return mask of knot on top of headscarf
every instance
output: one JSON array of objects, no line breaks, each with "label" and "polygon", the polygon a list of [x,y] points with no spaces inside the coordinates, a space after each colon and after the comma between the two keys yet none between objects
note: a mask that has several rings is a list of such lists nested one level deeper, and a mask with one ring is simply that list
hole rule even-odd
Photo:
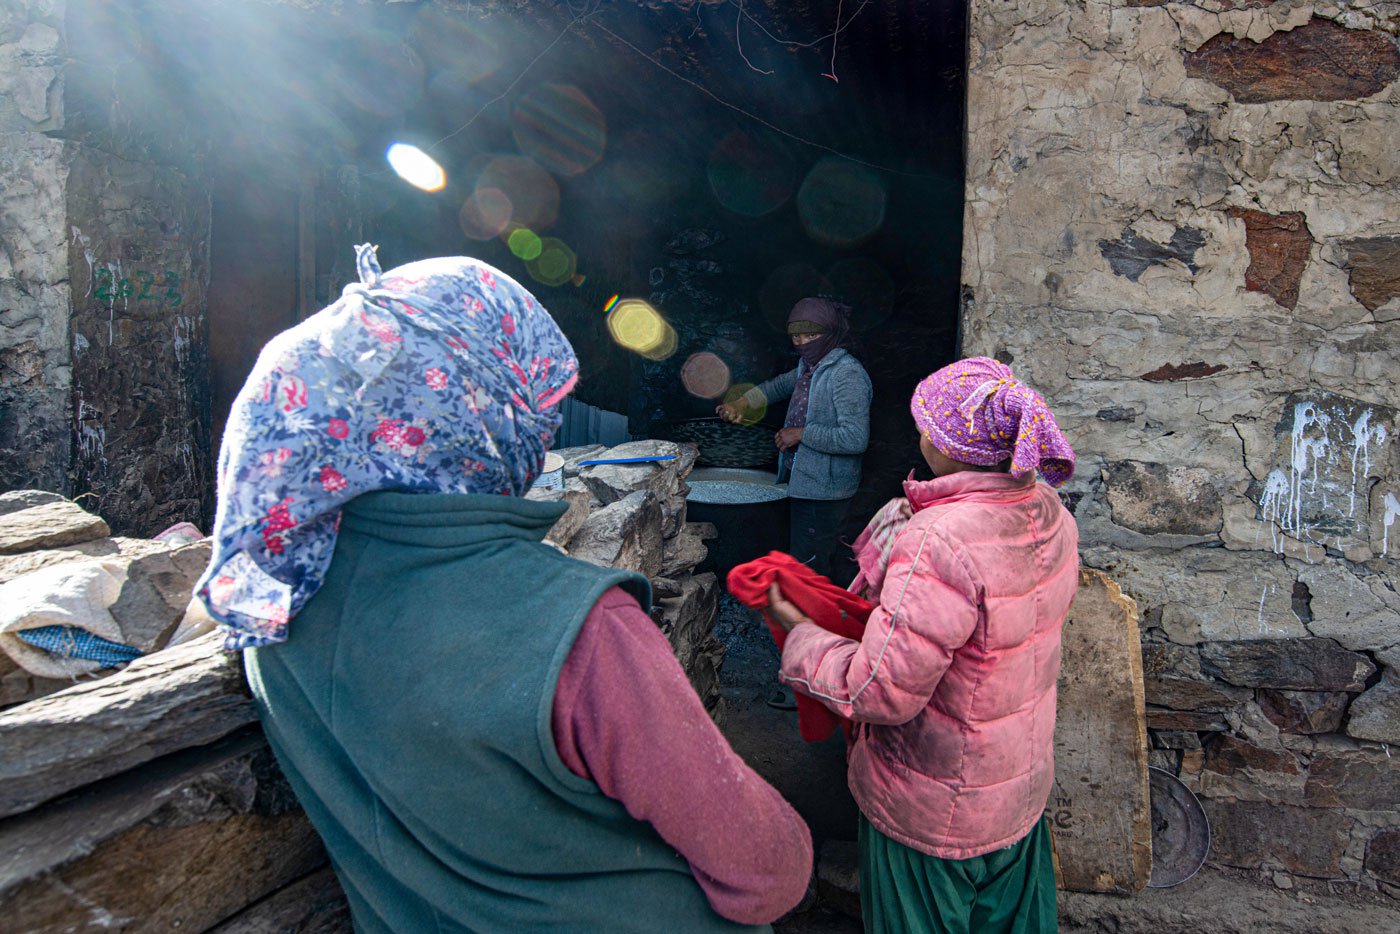
[{"label": "knot on top of headscarf", "polygon": [[373,288],[378,286],[382,277],[382,270],[377,258],[377,245],[366,243],[355,246],[356,265],[361,284]]},{"label": "knot on top of headscarf", "polygon": [[959,412],[966,418],[969,428],[973,427],[976,411],[1003,389],[1009,389],[1020,384],[1012,377],[1003,377],[993,380],[988,380],[979,385],[959,406]]},{"label": "knot on top of headscarf", "polygon": [[964,359],[932,374],[919,384],[911,400],[911,412],[920,431],[939,451],[953,460],[978,466],[995,466],[1009,460],[1012,475],[1021,476],[1039,471],[1051,485],[1058,486],[1072,475],[1076,456],[1044,400],[1038,393],[1018,380],[1008,367],[988,357]]}]

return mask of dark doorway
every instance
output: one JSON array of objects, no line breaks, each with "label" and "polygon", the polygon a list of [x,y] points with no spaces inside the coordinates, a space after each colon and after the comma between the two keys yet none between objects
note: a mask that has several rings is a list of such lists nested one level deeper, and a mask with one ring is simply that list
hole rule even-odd
[{"label": "dark doorway", "polygon": [[208,297],[210,392],[213,417],[211,449],[217,453],[230,407],[265,342],[297,322],[300,313],[298,265],[299,191],[295,185],[268,179],[266,173],[244,166],[220,166],[215,173],[212,190],[211,270]]}]

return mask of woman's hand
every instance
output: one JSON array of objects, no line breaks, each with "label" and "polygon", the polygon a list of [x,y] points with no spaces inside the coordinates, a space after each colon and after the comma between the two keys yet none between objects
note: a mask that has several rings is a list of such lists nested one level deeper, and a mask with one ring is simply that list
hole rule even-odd
[{"label": "woman's hand", "polygon": [[767,611],[771,619],[781,627],[784,631],[789,632],[799,624],[813,622],[807,617],[791,601],[787,600],[775,582],[768,591],[769,603]]},{"label": "woman's hand", "polygon": [[785,452],[796,448],[800,444],[803,434],[803,427],[788,427],[778,431],[775,436],[775,443],[778,449]]},{"label": "woman's hand", "polygon": [[716,407],[715,412],[724,420],[733,423],[738,423],[742,421],[742,411],[739,403],[722,403]]}]

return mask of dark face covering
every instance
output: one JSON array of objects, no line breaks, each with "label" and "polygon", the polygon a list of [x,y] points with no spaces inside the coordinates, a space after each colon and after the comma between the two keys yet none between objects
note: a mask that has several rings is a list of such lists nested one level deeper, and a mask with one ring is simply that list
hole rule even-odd
[{"label": "dark face covering", "polygon": [[846,346],[850,337],[849,307],[824,298],[805,298],[798,302],[791,311],[788,319],[789,327],[796,322],[805,322],[821,328],[818,338],[798,347],[798,352],[809,368],[813,368],[834,348]]},{"label": "dark face covering", "polygon": [[797,347],[798,352],[806,365],[793,390],[784,427],[805,427],[807,406],[814,367],[832,350],[849,342],[850,328],[848,318],[850,308],[822,298],[808,298],[800,301],[793,308],[788,321],[791,333],[795,323],[800,322],[811,327],[799,327],[795,333],[811,333],[817,328],[821,328],[817,338]]}]

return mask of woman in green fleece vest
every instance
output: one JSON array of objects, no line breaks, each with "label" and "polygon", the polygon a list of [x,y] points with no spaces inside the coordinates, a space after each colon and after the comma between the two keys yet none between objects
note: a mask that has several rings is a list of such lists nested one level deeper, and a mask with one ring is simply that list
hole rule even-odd
[{"label": "woman in green fleece vest", "polygon": [[578,379],[575,355],[549,315],[520,284],[467,257],[426,260],[381,273],[371,246],[357,248],[361,282],[347,287],[339,301],[269,342],[233,407],[221,454],[214,554],[196,591],[228,633],[227,648],[246,651],[248,675],[270,744],[328,850],[359,931],[758,931],[801,900],[811,872],[811,840],[796,813],[735,755],[712,724],[649,616],[649,583],[638,575],[574,561],[541,542],[562,506],[523,499],[560,422],[558,405]]}]

